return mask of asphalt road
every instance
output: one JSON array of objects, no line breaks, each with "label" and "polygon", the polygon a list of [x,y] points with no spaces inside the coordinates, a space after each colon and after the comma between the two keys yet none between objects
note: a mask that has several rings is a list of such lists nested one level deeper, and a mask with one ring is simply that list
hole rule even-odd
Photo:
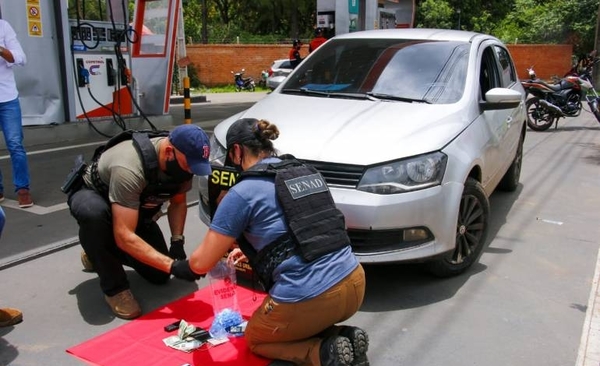
[{"label": "asphalt road", "polygon": [[[494,193],[491,198],[491,228],[488,245],[477,264],[463,275],[448,279],[433,278],[416,265],[393,265],[365,266],[367,277],[367,293],[361,310],[348,322],[365,328],[371,337],[369,357],[373,366],[409,365],[414,366],[529,366],[533,365],[556,366],[575,365],[598,256],[600,229],[598,224],[600,197],[600,125],[586,112],[580,117],[561,121],[558,129],[540,133],[528,131],[524,147],[524,163],[519,189],[512,193]],[[82,362],[65,353],[65,349],[126,323],[113,317],[102,299],[95,274],[82,272],[79,261],[80,247],[74,246],[0,271],[5,290],[0,298],[0,305],[22,308],[26,321],[13,328],[0,329],[0,365],[47,365],[76,366]],[[193,285],[174,280],[167,286],[153,286],[140,279],[135,273],[129,272],[133,291],[145,311],[150,311],[207,284],[206,278]],[[41,226],[37,215],[20,213],[27,216],[22,219],[20,233],[10,228],[12,237],[21,236],[23,245],[39,240],[52,241],[51,235],[67,237],[75,234],[66,218]],[[197,206],[189,208],[185,236],[189,239],[185,250],[191,251],[207,230],[198,220]],[[39,194],[39,203],[61,202]],[[9,208],[8,213],[12,221],[18,214]],[[2,246],[14,244],[3,236]],[[593,343],[592,350],[600,349],[599,345]]]}]

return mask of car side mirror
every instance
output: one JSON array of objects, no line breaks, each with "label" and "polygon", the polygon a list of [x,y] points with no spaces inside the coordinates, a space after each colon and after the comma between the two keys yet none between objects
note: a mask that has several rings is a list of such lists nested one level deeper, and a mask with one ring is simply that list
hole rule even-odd
[{"label": "car side mirror", "polygon": [[517,91],[511,89],[505,88],[494,88],[485,93],[485,101],[481,101],[479,104],[483,110],[495,110],[510,109],[518,107],[521,102],[523,97],[521,93]]}]

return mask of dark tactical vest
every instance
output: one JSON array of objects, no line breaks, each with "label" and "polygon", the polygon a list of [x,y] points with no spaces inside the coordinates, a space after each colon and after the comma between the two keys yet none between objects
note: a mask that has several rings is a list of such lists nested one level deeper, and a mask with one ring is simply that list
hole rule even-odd
[{"label": "dark tactical vest", "polygon": [[238,241],[240,248],[248,258],[252,267],[267,290],[272,286],[272,272],[281,262],[295,254],[300,255],[305,261],[310,262],[322,256],[350,245],[350,241],[345,228],[345,220],[343,214],[336,207],[324,178],[314,167],[302,163],[295,159],[289,159],[276,163],[257,165],[240,174],[240,180],[253,176],[267,176],[274,177],[277,198],[283,209],[288,232],[257,252],[243,236]]},{"label": "dark tactical vest", "polygon": [[91,179],[95,190],[107,198],[109,186],[101,180],[98,171],[98,162],[102,153],[123,141],[132,140],[135,148],[142,162],[145,177],[147,184],[140,197],[140,214],[145,218],[151,219],[160,209],[162,204],[180,191],[182,186],[187,181],[177,181],[173,180],[165,181],[158,180],[159,170],[158,158],[154,145],[149,139],[159,137],[168,137],[169,131],[160,130],[158,131],[146,130],[140,131],[126,130],[108,140],[106,144],[99,147],[95,150],[90,169]]}]

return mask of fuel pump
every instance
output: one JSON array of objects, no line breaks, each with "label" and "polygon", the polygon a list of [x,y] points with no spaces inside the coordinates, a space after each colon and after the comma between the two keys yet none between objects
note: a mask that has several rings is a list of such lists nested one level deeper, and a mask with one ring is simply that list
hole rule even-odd
[{"label": "fuel pump", "polygon": [[73,81],[78,101],[75,105],[77,120],[86,119],[113,117],[117,123],[122,124],[122,116],[134,116],[134,111],[131,91],[127,89],[131,82],[131,59],[129,50],[132,34],[129,26],[126,0],[111,0],[101,1],[93,0],[69,0],[69,20],[71,57],[74,71]]},{"label": "fuel pump", "polygon": [[[175,60],[184,56],[176,53],[177,39],[184,39],[181,11],[181,0],[0,0],[0,16],[10,21],[27,56],[27,65],[14,71],[22,110],[23,125],[52,125],[51,133],[60,138],[61,133],[88,133],[90,129],[82,128],[82,121],[94,121],[90,125],[96,132],[110,134],[117,132],[114,127],[139,129],[153,127],[147,115],[160,124],[170,124],[169,113],[172,76]],[[185,53],[185,43],[179,48]],[[107,123],[113,120],[117,125]]]}]

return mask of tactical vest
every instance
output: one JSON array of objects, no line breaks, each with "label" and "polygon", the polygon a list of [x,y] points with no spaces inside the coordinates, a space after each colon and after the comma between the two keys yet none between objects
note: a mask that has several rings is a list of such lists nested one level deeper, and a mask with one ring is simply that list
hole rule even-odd
[{"label": "tactical vest", "polygon": [[[159,211],[162,204],[179,192],[182,186],[186,182],[181,182],[172,180],[168,181],[161,181],[158,179],[159,171],[158,157],[154,145],[149,139],[159,137],[167,137],[170,132],[161,130],[157,131],[146,130],[140,131],[127,130],[120,133],[110,139],[106,144],[99,147],[95,150],[90,169],[91,180],[95,190],[104,196],[108,197],[109,186],[101,180],[98,171],[98,162],[101,155],[107,150],[123,141],[132,140],[134,147],[142,162],[145,177],[147,184],[140,196],[140,210],[148,212],[141,212],[146,217],[150,217]],[[147,210],[146,207],[153,207]]]},{"label": "tactical vest", "polygon": [[248,258],[252,267],[267,290],[272,286],[272,272],[281,262],[295,254],[300,255],[305,261],[310,262],[326,254],[334,252],[351,244],[345,228],[345,220],[343,214],[335,205],[327,184],[321,174],[313,167],[302,163],[295,159],[288,159],[278,163],[264,164],[259,164],[242,173],[239,180],[253,176],[265,176],[274,177],[276,196],[283,209],[288,232],[277,239],[258,252],[243,238],[238,241],[240,248]]}]

